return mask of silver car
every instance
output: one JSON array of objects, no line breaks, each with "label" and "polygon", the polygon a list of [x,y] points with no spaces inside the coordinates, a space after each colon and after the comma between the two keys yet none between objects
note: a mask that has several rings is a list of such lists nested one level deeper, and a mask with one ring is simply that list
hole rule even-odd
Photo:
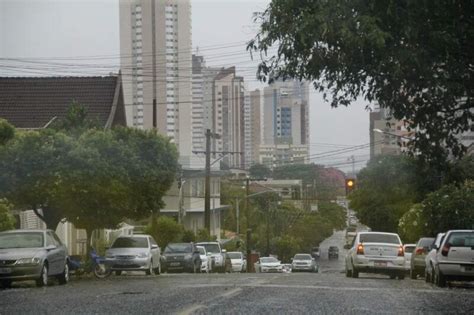
[{"label": "silver car", "polygon": [[37,286],[44,286],[48,285],[48,280],[50,276],[55,276],[58,280],[60,284],[65,284],[69,281],[68,252],[66,247],[52,230],[13,230],[0,233],[0,282],[3,287],[7,287],[11,285],[12,281],[31,280],[35,280]]},{"label": "silver car", "polygon": [[161,273],[161,251],[155,240],[149,235],[134,235],[132,236],[121,236],[117,238],[106,252],[106,262],[112,271],[115,271],[116,275],[120,275],[122,271],[144,271],[148,276],[154,273],[159,274]]},{"label": "silver car", "polygon": [[292,258],[292,262],[291,267],[292,272],[301,271],[317,272],[318,271],[318,267],[316,263],[314,258],[309,254],[297,254]]},{"label": "silver car", "polygon": [[433,282],[434,278],[434,269],[433,267],[435,264],[437,250],[439,247],[445,235],[445,233],[438,233],[433,244],[430,245],[429,250],[430,250],[426,256],[425,259],[425,281],[428,282]]}]

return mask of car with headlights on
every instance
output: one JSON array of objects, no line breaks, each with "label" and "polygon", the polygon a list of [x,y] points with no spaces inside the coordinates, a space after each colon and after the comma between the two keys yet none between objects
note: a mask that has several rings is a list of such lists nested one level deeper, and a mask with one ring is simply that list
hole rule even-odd
[{"label": "car with headlights on", "polygon": [[314,258],[309,254],[299,253],[301,254],[297,254],[292,258],[291,271],[294,272],[301,271],[318,272],[318,267],[316,263]]},{"label": "car with headlights on", "polygon": [[404,279],[405,275],[405,262],[403,246],[398,234],[381,232],[358,232],[355,237],[352,245],[346,246],[348,250],[345,260],[345,269],[347,277],[359,278],[359,273],[370,273],[385,274],[389,275],[391,279],[397,278]]},{"label": "car with headlights on", "polygon": [[165,271],[170,272],[183,272],[200,273],[202,269],[202,265],[201,256],[200,252],[195,244],[191,243],[169,243],[166,247],[163,253],[162,258],[162,266]]},{"label": "car with headlights on", "polygon": [[226,250],[221,248],[220,243],[218,242],[199,242],[195,244],[198,246],[203,246],[211,257],[213,265],[212,268],[213,271],[221,272],[225,272],[225,256]]},{"label": "car with headlights on", "polygon": [[424,237],[419,239],[411,256],[410,263],[410,279],[417,279],[418,275],[424,276],[425,272],[425,260],[426,256],[430,249],[431,244],[433,244],[435,238],[429,237]]},{"label": "car with headlights on", "polygon": [[13,281],[30,280],[35,280],[37,286],[47,286],[49,277],[55,276],[60,284],[65,284],[69,281],[68,252],[66,247],[52,230],[10,230],[12,231],[0,232],[0,284],[4,287],[9,287]]},{"label": "car with headlights on", "polygon": [[264,273],[275,272],[283,272],[283,267],[280,261],[274,257],[262,257],[254,264],[256,272]]},{"label": "car with headlights on", "polygon": [[140,235],[120,236],[113,242],[111,247],[106,250],[106,263],[109,267],[111,271],[115,271],[116,275],[120,275],[124,271],[144,271],[148,276],[154,273],[159,274],[161,273],[161,251],[155,240],[149,235]]},{"label": "car with headlights on", "polygon": [[229,271],[234,272],[245,272],[246,270],[246,260],[241,252],[227,252],[226,255],[226,259],[228,259],[230,267],[229,265]]},{"label": "car with headlights on", "polygon": [[446,234],[437,250],[433,268],[434,282],[438,287],[445,287],[448,281],[474,281],[474,230],[451,230],[446,232]]}]

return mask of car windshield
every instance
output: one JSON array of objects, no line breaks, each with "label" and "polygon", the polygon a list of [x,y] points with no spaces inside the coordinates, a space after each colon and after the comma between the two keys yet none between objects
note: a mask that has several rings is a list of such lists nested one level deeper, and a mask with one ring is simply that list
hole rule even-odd
[{"label": "car windshield", "polygon": [[199,250],[200,255],[206,255],[206,251],[205,251],[204,247],[197,247],[198,252]]},{"label": "car windshield", "polygon": [[330,246],[329,249],[329,251],[338,251],[338,247],[332,246]]},{"label": "car windshield", "polygon": [[25,233],[6,233],[0,234],[0,249],[17,248],[39,248],[44,246],[44,237],[43,233],[39,232],[35,233],[36,232],[29,232]]},{"label": "car windshield", "polygon": [[265,258],[261,258],[260,261],[263,263],[271,263],[278,262],[278,260],[276,258],[272,257],[263,257]]},{"label": "car windshield", "polygon": [[405,246],[405,253],[412,253],[414,250],[415,246]]},{"label": "car windshield", "polygon": [[144,237],[121,237],[117,239],[116,239],[111,248],[148,248],[148,242],[146,238]]},{"label": "car windshield", "polygon": [[219,253],[221,252],[218,244],[215,244],[212,243],[208,244],[198,244],[199,246],[203,246],[206,250],[209,253]]},{"label": "car windshield", "polygon": [[191,244],[185,243],[175,243],[171,244],[168,244],[165,249],[164,252],[165,253],[188,253],[192,251],[192,247]]},{"label": "car windshield", "polygon": [[454,232],[449,235],[449,238],[447,242],[448,243],[453,247],[474,247],[474,232]]},{"label": "car windshield", "polygon": [[359,241],[362,243],[382,243],[397,244],[401,244],[397,235],[391,234],[367,233],[369,234],[361,234],[360,237]]},{"label": "car windshield", "polygon": [[310,260],[313,258],[308,254],[298,254],[294,256],[294,260]]},{"label": "car windshield", "polygon": [[237,252],[230,252],[227,254],[230,259],[242,259],[242,254]]}]

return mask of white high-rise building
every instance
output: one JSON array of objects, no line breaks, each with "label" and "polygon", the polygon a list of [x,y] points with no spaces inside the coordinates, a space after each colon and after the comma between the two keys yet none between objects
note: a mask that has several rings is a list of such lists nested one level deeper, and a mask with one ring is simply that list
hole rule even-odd
[{"label": "white high-rise building", "polygon": [[192,94],[191,23],[191,9],[190,0],[120,0],[120,41],[121,63],[127,119],[127,125],[147,129],[155,128],[163,135],[170,137],[178,146],[181,161],[189,161],[192,148]]}]

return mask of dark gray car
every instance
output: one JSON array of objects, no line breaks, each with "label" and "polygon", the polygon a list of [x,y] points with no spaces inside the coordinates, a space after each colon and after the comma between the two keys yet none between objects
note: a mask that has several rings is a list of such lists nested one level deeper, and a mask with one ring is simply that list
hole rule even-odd
[{"label": "dark gray car", "polygon": [[68,252],[66,247],[52,230],[14,230],[0,233],[0,282],[3,287],[9,287],[12,281],[31,280],[35,280],[37,286],[47,286],[49,276],[54,276],[58,279],[60,284],[64,284],[68,282],[69,278],[68,259]]},{"label": "dark gray car", "polygon": [[173,272],[180,271],[196,273],[201,273],[201,263],[200,253],[194,244],[190,243],[169,243],[166,247],[163,253],[162,258],[162,267],[164,271]]}]

